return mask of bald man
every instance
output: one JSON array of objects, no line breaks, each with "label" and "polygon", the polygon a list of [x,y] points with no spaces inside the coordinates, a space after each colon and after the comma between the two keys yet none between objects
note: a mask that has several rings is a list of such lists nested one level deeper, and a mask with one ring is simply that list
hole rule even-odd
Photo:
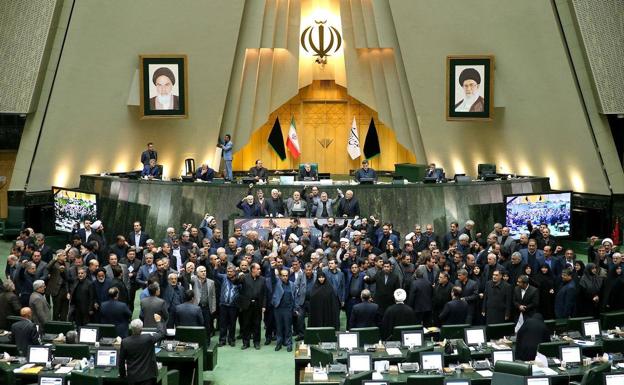
[{"label": "bald man", "polygon": [[36,325],[31,321],[32,317],[32,311],[29,307],[25,307],[20,310],[20,315],[21,319],[13,324],[11,328],[12,333],[10,337],[10,343],[15,344],[21,356],[26,356],[28,352],[28,346],[33,345],[39,345],[41,344],[38,331]]}]

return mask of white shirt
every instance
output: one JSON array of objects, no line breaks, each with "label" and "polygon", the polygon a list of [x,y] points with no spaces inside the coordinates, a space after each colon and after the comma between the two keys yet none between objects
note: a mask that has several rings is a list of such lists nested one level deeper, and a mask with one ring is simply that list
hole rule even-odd
[{"label": "white shirt", "polygon": [[135,247],[137,247],[137,249],[140,245],[141,232],[137,233],[135,232],[134,236],[135,240]]}]

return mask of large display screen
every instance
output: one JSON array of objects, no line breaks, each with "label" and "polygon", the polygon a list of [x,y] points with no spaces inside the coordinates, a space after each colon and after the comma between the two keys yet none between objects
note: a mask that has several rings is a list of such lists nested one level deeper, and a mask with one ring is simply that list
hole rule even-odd
[{"label": "large display screen", "polygon": [[63,232],[71,232],[73,228],[77,223],[86,219],[95,221],[97,216],[97,194],[90,193],[69,189],[54,187],[52,189],[54,200],[55,230]]},{"label": "large display screen", "polygon": [[508,196],[505,197],[506,207],[506,223],[513,238],[518,239],[521,233],[528,233],[528,220],[534,226],[538,226],[542,223],[546,223],[552,236],[570,236],[571,204],[571,192],[556,192],[558,193],[538,194],[527,194]]}]

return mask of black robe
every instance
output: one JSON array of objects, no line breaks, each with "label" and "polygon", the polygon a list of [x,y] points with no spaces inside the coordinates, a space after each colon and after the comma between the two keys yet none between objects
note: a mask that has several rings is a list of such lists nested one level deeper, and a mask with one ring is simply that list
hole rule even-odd
[{"label": "black robe", "polygon": [[339,306],[337,297],[330,283],[326,279],[323,285],[317,281],[312,289],[310,296],[310,302],[308,326],[311,327],[334,327],[338,324]]},{"label": "black robe", "polygon": [[516,338],[516,343],[515,360],[530,361],[534,360],[537,352],[538,345],[543,342],[550,342],[550,334],[549,330],[545,324],[541,315],[538,313],[526,320],[518,331]]},{"label": "black robe", "polygon": [[416,319],[413,310],[409,306],[402,303],[398,303],[388,307],[384,314],[382,321],[381,333],[384,340],[387,340],[391,337],[394,327],[405,325],[412,325],[416,323]]},{"label": "black robe", "polygon": [[550,291],[554,289],[554,278],[553,278],[548,265],[543,265],[549,268],[548,272],[545,274],[540,271],[534,276],[535,285],[539,291],[539,303],[538,312],[541,313],[544,319],[555,319],[554,308],[555,293],[550,293]]},{"label": "black robe", "polygon": [[73,319],[78,327],[90,322],[91,316],[89,312],[93,310],[93,306],[96,301],[96,296],[94,286],[88,279],[86,279],[77,282],[71,292],[71,305],[70,313],[73,313]]}]

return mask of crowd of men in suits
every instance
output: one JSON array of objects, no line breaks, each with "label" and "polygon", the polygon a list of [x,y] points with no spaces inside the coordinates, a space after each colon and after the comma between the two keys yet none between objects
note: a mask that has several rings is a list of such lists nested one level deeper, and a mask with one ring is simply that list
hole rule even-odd
[{"label": "crowd of men in suits", "polygon": [[[330,283],[337,311],[346,313],[347,325],[341,325],[336,316],[329,326],[348,328],[379,325],[387,338],[392,327],[400,323],[421,323],[426,326],[452,324],[486,324],[518,320],[540,312],[545,318],[561,318],[577,315],[597,315],[599,311],[623,309],[624,303],[617,293],[623,286],[621,254],[614,251],[612,240],[604,239],[598,246],[592,236],[588,250],[590,263],[586,265],[576,258],[573,250],[562,248],[550,234],[547,225],[531,226],[531,231],[514,241],[506,227],[496,223],[489,232],[476,232],[474,221],[468,220],[462,228],[454,221],[446,233],[438,235],[431,224],[415,225],[413,231],[402,237],[392,224],[373,217],[351,220],[329,217],[318,240],[293,217],[288,228],[274,228],[265,240],[254,230],[243,233],[239,226],[226,238],[213,216],[207,214],[199,225],[185,224],[179,230],[171,226],[158,241],[145,232],[137,220],[127,235],[115,235],[111,243],[101,221],[85,221],[76,227],[66,248],[55,251],[48,247],[44,235],[25,229],[15,242],[7,262],[3,291],[0,295],[0,329],[7,328],[6,316],[20,314],[27,307],[30,321],[40,326],[49,320],[72,320],[79,326],[92,322],[116,324],[120,336],[126,337],[133,312],[136,295],[140,297],[139,313],[145,327],[155,327],[154,315],[158,315],[167,326],[204,326],[211,335],[218,334],[220,345],[236,345],[236,322],[239,322],[243,350],[253,346],[260,350],[262,321],[266,346],[276,340],[276,349],[292,349],[292,335],[301,340],[306,326],[306,318],[322,310],[309,306],[321,275]],[[388,314],[397,301],[402,304],[401,316]],[[397,298],[396,289],[402,289],[406,296]]]}]

